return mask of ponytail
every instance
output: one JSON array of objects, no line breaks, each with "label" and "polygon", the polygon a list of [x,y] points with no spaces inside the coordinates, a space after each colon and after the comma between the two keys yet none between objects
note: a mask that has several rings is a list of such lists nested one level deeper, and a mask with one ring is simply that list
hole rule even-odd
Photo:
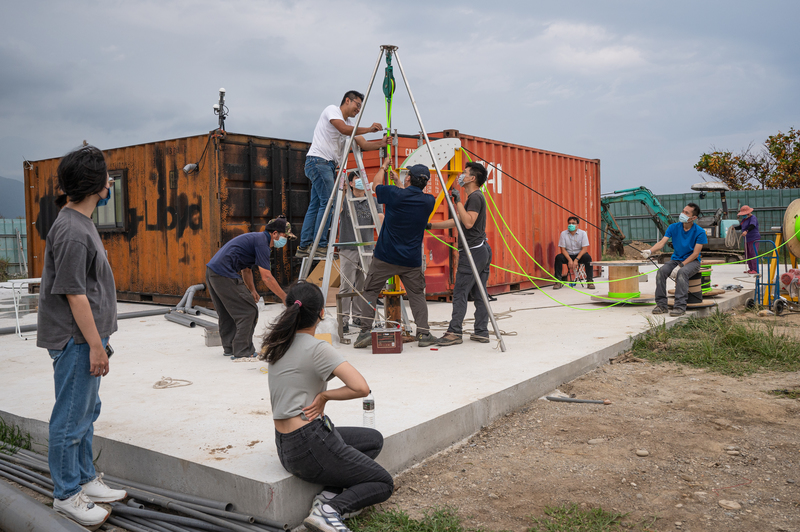
[{"label": "ponytail", "polygon": [[324,307],[324,302],[321,290],[316,285],[301,281],[297,281],[291,285],[287,291],[286,297],[287,307],[275,321],[270,329],[263,335],[261,353],[258,358],[272,364],[281,359],[290,348],[299,329],[305,329],[316,324]]}]

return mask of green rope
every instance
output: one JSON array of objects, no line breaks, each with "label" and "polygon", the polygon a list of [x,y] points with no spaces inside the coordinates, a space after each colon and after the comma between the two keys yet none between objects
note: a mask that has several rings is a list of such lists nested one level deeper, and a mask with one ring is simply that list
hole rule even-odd
[{"label": "green rope", "polygon": [[389,138],[386,148],[387,157],[390,161],[389,172],[387,172],[390,182],[394,182],[391,176],[391,137],[392,109],[393,95],[396,89],[396,85],[393,73],[393,68],[391,64],[392,55],[392,51],[386,51],[386,61],[385,76],[383,84],[383,90],[385,99],[387,130],[386,136]]}]

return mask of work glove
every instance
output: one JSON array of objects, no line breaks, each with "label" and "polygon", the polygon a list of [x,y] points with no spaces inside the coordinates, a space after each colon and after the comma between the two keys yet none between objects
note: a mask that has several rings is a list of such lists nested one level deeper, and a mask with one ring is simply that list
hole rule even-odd
[{"label": "work glove", "polygon": [[670,278],[674,281],[678,280],[677,279],[677,275],[682,268],[681,264],[671,271]]},{"label": "work glove", "polygon": [[650,249],[645,250],[641,251],[641,255],[643,259],[648,259],[651,255],[652,253]]},{"label": "work glove", "polygon": [[426,224],[426,230],[430,230],[432,229],[432,225],[430,222]]},{"label": "work glove", "polygon": [[454,189],[453,188],[450,192],[451,197],[454,203],[456,203],[460,202],[460,194],[458,190]]}]

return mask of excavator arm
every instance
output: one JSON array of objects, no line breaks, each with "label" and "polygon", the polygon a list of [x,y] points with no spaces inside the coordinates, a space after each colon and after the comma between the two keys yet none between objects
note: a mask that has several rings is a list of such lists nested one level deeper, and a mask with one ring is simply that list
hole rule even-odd
[{"label": "excavator arm", "polygon": [[625,237],[620,227],[610,212],[610,205],[614,203],[627,202],[638,202],[644,205],[650,212],[652,219],[663,236],[669,225],[674,222],[671,215],[662,205],[651,191],[645,187],[638,187],[629,189],[618,190],[601,198],[601,216],[603,233],[609,236],[606,240],[607,245],[612,246],[612,252],[616,252],[613,246],[618,245],[620,253],[616,253],[621,255],[621,242]]}]

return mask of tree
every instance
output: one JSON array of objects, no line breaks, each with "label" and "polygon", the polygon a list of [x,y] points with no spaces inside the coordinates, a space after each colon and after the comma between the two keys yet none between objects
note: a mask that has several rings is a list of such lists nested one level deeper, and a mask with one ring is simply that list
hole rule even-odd
[{"label": "tree", "polygon": [[720,151],[713,148],[711,153],[704,153],[694,167],[698,172],[702,172],[726,184],[733,190],[789,188],[800,188],[800,130],[791,129],[787,132],[770,136],[764,143],[761,151],[754,153],[752,144],[738,154],[728,151]]}]

